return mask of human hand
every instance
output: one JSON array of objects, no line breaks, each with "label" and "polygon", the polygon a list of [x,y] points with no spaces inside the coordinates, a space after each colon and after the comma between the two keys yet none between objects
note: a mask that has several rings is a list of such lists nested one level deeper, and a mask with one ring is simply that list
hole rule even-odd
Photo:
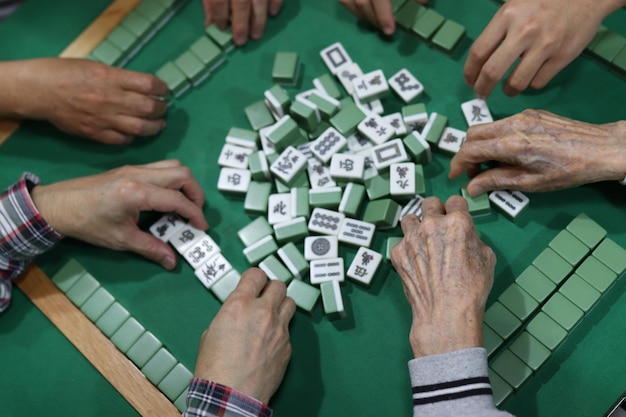
[{"label": "human hand", "polygon": [[243,272],[240,283],[223,304],[207,330],[202,334],[194,376],[213,381],[240,391],[267,404],[283,379],[291,354],[291,348],[288,325],[295,312],[295,302],[286,295],[286,287],[281,281],[273,280],[267,281],[265,273],[255,267]]},{"label": "human hand", "polygon": [[233,40],[236,45],[244,45],[249,38],[256,40],[261,38],[266,27],[267,15],[275,16],[280,10],[284,0],[203,0],[203,5],[205,13],[205,27],[214,22],[221,29],[225,29],[230,19],[232,28]]},{"label": "human hand", "polygon": [[[468,130],[465,143],[451,161],[449,177],[456,178],[466,170],[472,179],[467,188],[468,194],[475,196],[491,190],[499,189],[518,190],[531,192],[556,190],[604,180],[622,180],[626,174],[626,122],[595,125],[561,117],[545,111],[527,110],[521,113],[493,123],[473,126]],[[478,174],[481,162],[498,161],[499,166]]]},{"label": "human hand", "polygon": [[165,127],[165,122],[162,118],[168,106],[164,101],[153,97],[165,97],[169,92],[165,83],[154,76],[113,67],[90,60],[62,58],[44,58],[2,63],[3,79],[12,76],[11,83],[3,83],[3,89],[12,91],[2,93],[4,99],[8,97],[0,107],[0,115],[28,119],[47,120],[66,133],[85,137],[108,144],[122,144],[130,142],[134,136],[147,136],[156,134]]},{"label": "human hand", "polygon": [[115,250],[127,250],[135,252],[162,265],[165,269],[173,269],[176,264],[176,255],[170,245],[139,229],[137,223],[141,211],[156,211],[166,213],[176,213],[189,220],[192,225],[200,229],[207,230],[208,226],[201,209],[204,202],[204,192],[189,169],[176,160],[165,160],[145,165],[135,166],[127,166],[96,175],[73,179],[52,184],[35,186],[31,192],[32,199],[42,216],[52,227],[63,235],[81,240],[91,244]]},{"label": "human hand", "polygon": [[488,97],[496,84],[501,80],[517,59],[521,58],[508,77],[503,86],[504,93],[514,97],[529,86],[535,89],[543,88],[554,76],[580,54],[589,43],[605,17],[624,5],[624,0],[510,0],[501,6],[487,26],[471,47],[464,69],[465,82],[473,88],[478,97]]},{"label": "human hand", "polygon": [[392,251],[392,263],[402,280],[404,291],[412,310],[412,324],[410,332],[410,341],[415,358],[482,346],[482,327],[485,305],[492,285],[496,259],[492,250],[481,242],[476,235],[466,200],[460,196],[451,196],[444,205],[435,197],[426,198],[422,206],[422,221],[416,215],[406,215],[401,222],[404,238]]},{"label": "human hand", "polygon": [[[358,18],[358,19],[368,21],[377,27],[382,29],[386,35],[394,34],[396,26],[392,8],[391,0],[339,0],[339,2]],[[419,3],[426,4],[428,0],[414,0]]]}]

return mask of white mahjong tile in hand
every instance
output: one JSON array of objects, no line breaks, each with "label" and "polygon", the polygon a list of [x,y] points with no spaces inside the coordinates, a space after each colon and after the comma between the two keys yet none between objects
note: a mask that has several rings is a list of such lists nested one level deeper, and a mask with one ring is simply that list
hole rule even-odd
[{"label": "white mahjong tile in hand", "polygon": [[514,219],[529,205],[529,198],[519,191],[499,190],[494,190],[489,195],[489,200],[507,215],[509,218]]},{"label": "white mahjong tile in hand", "polygon": [[212,285],[233,269],[232,265],[228,261],[220,252],[206,262],[199,268],[195,270],[195,275],[206,288],[210,289]]},{"label": "white mahjong tile in hand", "polygon": [[424,91],[424,87],[417,79],[417,78],[406,69],[403,69],[388,79],[389,85],[402,99],[405,103],[408,103],[418,96]]},{"label": "white mahjong tile in hand", "polygon": [[312,213],[308,225],[309,231],[328,235],[338,235],[342,223],[345,217],[344,214],[331,210],[320,208],[315,208]]},{"label": "white mahjong tile in hand", "polygon": [[459,151],[466,138],[466,132],[450,127],[446,127],[443,132],[438,144],[438,148],[444,151],[455,154]]},{"label": "white mahjong tile in hand", "polygon": [[395,134],[395,128],[387,123],[382,117],[374,113],[370,113],[364,120],[359,123],[357,127],[358,131],[376,145],[383,143],[392,138]]},{"label": "white mahjong tile in hand", "polygon": [[315,158],[315,162],[310,162],[307,168],[307,172],[309,177],[309,181],[312,189],[322,188],[329,187],[335,187],[336,185],[335,181],[332,179],[330,169],[328,166],[322,165],[324,164]]},{"label": "white mahjong tile in hand", "polygon": [[390,194],[393,198],[395,196],[402,197],[410,197],[414,195],[416,190],[415,171],[415,164],[412,162],[407,162],[405,163],[398,163],[390,165]]},{"label": "white mahjong tile in hand", "polygon": [[367,248],[360,247],[347,272],[347,277],[366,285],[369,286],[382,260],[382,254]]},{"label": "white mahjong tile in hand", "polygon": [[335,74],[342,85],[349,95],[352,95],[354,92],[354,87],[352,81],[359,77],[363,75],[363,73],[359,65],[355,63],[351,62],[347,64],[345,64],[338,68]]},{"label": "white mahjong tile in hand", "polygon": [[280,194],[270,194],[268,201],[268,214],[267,219],[269,224],[272,225],[280,223],[289,220],[293,219],[292,215],[291,206],[291,193],[282,193]]},{"label": "white mahjong tile in hand", "polygon": [[292,146],[288,146],[270,166],[270,171],[283,182],[287,184],[307,166],[307,159],[305,155]]},{"label": "white mahjong tile in hand", "polygon": [[380,170],[388,167],[394,163],[404,162],[409,159],[401,139],[395,139],[374,147],[371,150],[373,162],[377,170]]},{"label": "white mahjong tile in hand", "polygon": [[319,259],[336,258],[338,255],[338,240],[336,236],[331,236],[327,235],[325,236],[309,236],[304,239],[304,258],[308,261]]},{"label": "white mahjong tile in hand", "polygon": [[493,119],[488,107],[486,101],[482,99],[474,99],[469,101],[468,101],[461,104],[462,110],[468,125],[469,126],[493,122]]},{"label": "white mahjong tile in hand", "polygon": [[331,127],[326,130],[312,143],[311,150],[314,155],[321,161],[326,164],[331,159],[332,155],[342,150],[347,144],[347,139],[335,129]]},{"label": "white mahjong tile in hand", "polygon": [[357,246],[370,247],[376,228],[374,224],[350,218],[345,218],[339,231],[338,238],[339,242],[350,244]]},{"label": "white mahjong tile in hand", "polygon": [[336,74],[339,68],[344,65],[352,62],[351,58],[347,53],[343,46],[340,42],[337,42],[323,49],[320,53],[320,55],[331,73]]},{"label": "white mahjong tile in hand", "polygon": [[205,232],[194,227],[190,224],[185,224],[169,237],[168,241],[176,250],[178,253],[183,254],[197,241],[203,237],[207,234]]},{"label": "white mahjong tile in hand", "polygon": [[409,201],[402,209],[401,212],[400,219],[409,214],[415,214],[418,218],[422,219],[422,204],[425,198],[416,194],[414,198]]},{"label": "white mahjong tile in hand", "polygon": [[375,114],[382,115],[384,112],[384,108],[380,99],[377,99],[366,102],[361,101],[356,95],[352,95],[355,105],[364,113],[367,114]]},{"label": "white mahjong tile in hand", "polygon": [[170,237],[180,228],[187,223],[181,217],[176,214],[165,214],[151,226],[150,226],[149,230],[151,234],[166,243]]},{"label": "white mahjong tile in hand", "polygon": [[312,260],[310,263],[310,280],[311,284],[315,285],[330,281],[334,281],[343,282],[345,279],[343,258],[329,258],[323,259]]},{"label": "white mahjong tile in hand", "polygon": [[346,138],[349,151],[353,153],[357,153],[365,149],[371,148],[372,144],[369,139],[364,136],[358,132],[356,132]]},{"label": "white mahjong tile in hand", "polygon": [[223,167],[226,167],[242,169],[248,169],[248,157],[253,151],[252,149],[229,144],[224,144],[221,151],[218,161],[218,164]]},{"label": "white mahjong tile in hand", "polygon": [[218,190],[223,191],[237,193],[246,193],[249,187],[251,180],[251,172],[247,170],[223,167],[221,169],[218,181]]},{"label": "white mahjong tile in hand", "polygon": [[401,113],[397,112],[382,117],[385,122],[393,127],[395,131],[396,136],[401,136],[407,134],[407,129],[403,119]]},{"label": "white mahjong tile in hand", "polygon": [[332,156],[330,167],[330,174],[334,179],[347,180],[361,180],[364,172],[365,159],[362,155],[348,154],[343,154],[337,153]]},{"label": "white mahjong tile in hand", "polygon": [[353,79],[354,93],[361,102],[365,102],[380,98],[380,96],[389,90],[389,88],[384,74],[382,70],[376,70]]},{"label": "white mahjong tile in hand", "polygon": [[222,251],[217,244],[207,234],[194,243],[183,255],[185,259],[193,269],[196,269],[216,254]]}]

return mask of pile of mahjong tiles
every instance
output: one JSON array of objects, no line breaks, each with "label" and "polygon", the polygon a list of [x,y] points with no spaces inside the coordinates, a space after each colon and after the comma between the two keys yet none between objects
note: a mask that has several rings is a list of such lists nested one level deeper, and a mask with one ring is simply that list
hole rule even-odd
[{"label": "pile of mahjong tiles", "polygon": [[[377,275],[383,256],[388,260],[391,249],[400,239],[390,237],[382,254],[370,248],[376,230],[396,228],[401,217],[410,213],[421,215],[421,204],[426,191],[423,166],[431,161],[431,149],[451,154],[459,150],[465,138],[464,131],[447,126],[448,117],[435,113],[428,114],[423,103],[414,103],[424,91],[424,85],[406,68],[387,78],[381,69],[365,73],[350,57],[339,42],[322,49],[320,55],[332,74],[324,74],[313,80],[314,87],[291,97],[282,85],[297,84],[300,62],[297,53],[281,52],[276,54],[273,71],[274,86],[266,91],[263,98],[244,109],[252,129],[231,128],[219,156],[220,173],[217,186],[221,192],[244,195],[244,210],[255,219],[237,231],[244,248],[243,253],[250,266],[258,266],[272,279],[281,280],[288,285],[288,294],[300,309],[312,312],[321,296],[324,311],[330,318],[345,317],[341,285],[347,278],[367,287]],[[240,277],[210,237],[173,216],[165,216],[151,227],[152,233],[171,243],[195,270],[197,278],[222,301],[235,287]],[[461,190],[474,215],[488,213],[492,203],[510,217],[516,217],[528,203],[526,196],[517,192],[499,191],[473,198]],[[484,100],[472,100],[460,105],[469,125],[493,121]],[[401,112],[385,115],[381,99],[391,91],[403,101]],[[347,266],[339,253],[339,244],[359,248],[352,262]],[[348,94],[344,97],[336,80]]]}]

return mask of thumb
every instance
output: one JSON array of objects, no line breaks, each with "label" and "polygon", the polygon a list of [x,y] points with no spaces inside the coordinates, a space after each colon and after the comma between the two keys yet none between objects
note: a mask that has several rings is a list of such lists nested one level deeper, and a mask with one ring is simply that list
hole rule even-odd
[{"label": "thumb", "polygon": [[139,254],[146,258],[162,265],[165,269],[170,270],[176,266],[176,255],[170,245],[147,233],[137,229],[129,238],[126,249]]}]

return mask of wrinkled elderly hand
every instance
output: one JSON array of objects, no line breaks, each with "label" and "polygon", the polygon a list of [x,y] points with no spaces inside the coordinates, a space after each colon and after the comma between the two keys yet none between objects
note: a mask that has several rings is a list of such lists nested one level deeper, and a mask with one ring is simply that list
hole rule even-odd
[{"label": "wrinkled elderly hand", "polygon": [[[490,124],[473,126],[468,131],[465,143],[451,161],[449,177],[456,178],[466,170],[472,179],[467,188],[470,195],[475,196],[491,190],[500,189],[518,190],[531,192],[556,190],[604,180],[622,180],[626,174],[626,122],[595,125],[569,119],[544,111],[527,110],[519,114]],[[480,162],[499,161],[499,166],[478,174]]]},{"label": "wrinkled elderly hand", "polygon": [[[381,28],[386,35],[394,34],[396,26],[392,8],[391,0],[339,0],[339,2],[358,18],[362,20],[368,21],[376,26],[376,27]],[[426,4],[428,0],[411,0],[422,4]]]},{"label": "wrinkled elderly hand", "polygon": [[203,0],[203,5],[205,13],[205,27],[214,22],[221,30],[225,29],[230,21],[232,28],[233,40],[236,45],[244,45],[249,38],[256,40],[261,38],[265,30],[268,14],[272,16],[277,15],[283,5],[283,0]]},{"label": "wrinkled elderly hand", "polygon": [[589,43],[605,17],[624,5],[624,0],[510,0],[503,4],[471,48],[464,69],[465,82],[473,87],[478,96],[487,97],[511,67],[515,66],[503,86],[504,93],[513,97],[530,86],[535,89],[543,88],[554,76],[580,54]]},{"label": "wrinkled elderly hand", "polygon": [[481,242],[476,235],[466,200],[459,196],[451,196],[445,206],[435,197],[426,198],[422,207],[423,216],[421,222],[416,215],[405,216],[402,220],[403,240],[392,250],[392,263],[402,280],[406,297],[412,309],[412,324],[410,332],[410,342],[416,358],[474,347],[482,346],[482,327],[485,305],[492,285],[496,259],[492,250]]},{"label": "wrinkled elderly hand", "polygon": [[116,250],[129,250],[144,256],[168,269],[174,268],[176,264],[176,255],[170,245],[139,229],[137,223],[140,213],[144,211],[173,212],[189,220],[193,226],[205,230],[209,228],[201,209],[204,202],[204,192],[188,168],[183,166],[176,160],[166,160],[140,166],[127,166],[96,175],[64,181],[48,185],[37,185],[31,192],[32,199],[44,219],[56,230],[66,236],[74,238],[99,246]]},{"label": "wrinkled elderly hand", "polygon": [[208,328],[202,335],[194,376],[213,381],[240,391],[267,404],[283,379],[291,354],[291,346],[289,336],[289,323],[295,312],[295,302],[286,295],[286,287],[282,282],[274,280],[267,281],[266,275],[260,269],[252,268],[244,272],[237,287],[224,303]]},{"label": "wrinkled elderly hand", "polygon": [[152,75],[112,67],[91,60],[61,58],[44,58],[0,63],[0,77],[3,87],[0,93],[0,116],[24,119],[46,120],[68,134],[85,137],[108,144],[122,144],[130,142],[135,136],[149,136],[159,132],[166,126],[163,118],[168,104],[154,97],[165,97],[169,92],[165,83]]}]

